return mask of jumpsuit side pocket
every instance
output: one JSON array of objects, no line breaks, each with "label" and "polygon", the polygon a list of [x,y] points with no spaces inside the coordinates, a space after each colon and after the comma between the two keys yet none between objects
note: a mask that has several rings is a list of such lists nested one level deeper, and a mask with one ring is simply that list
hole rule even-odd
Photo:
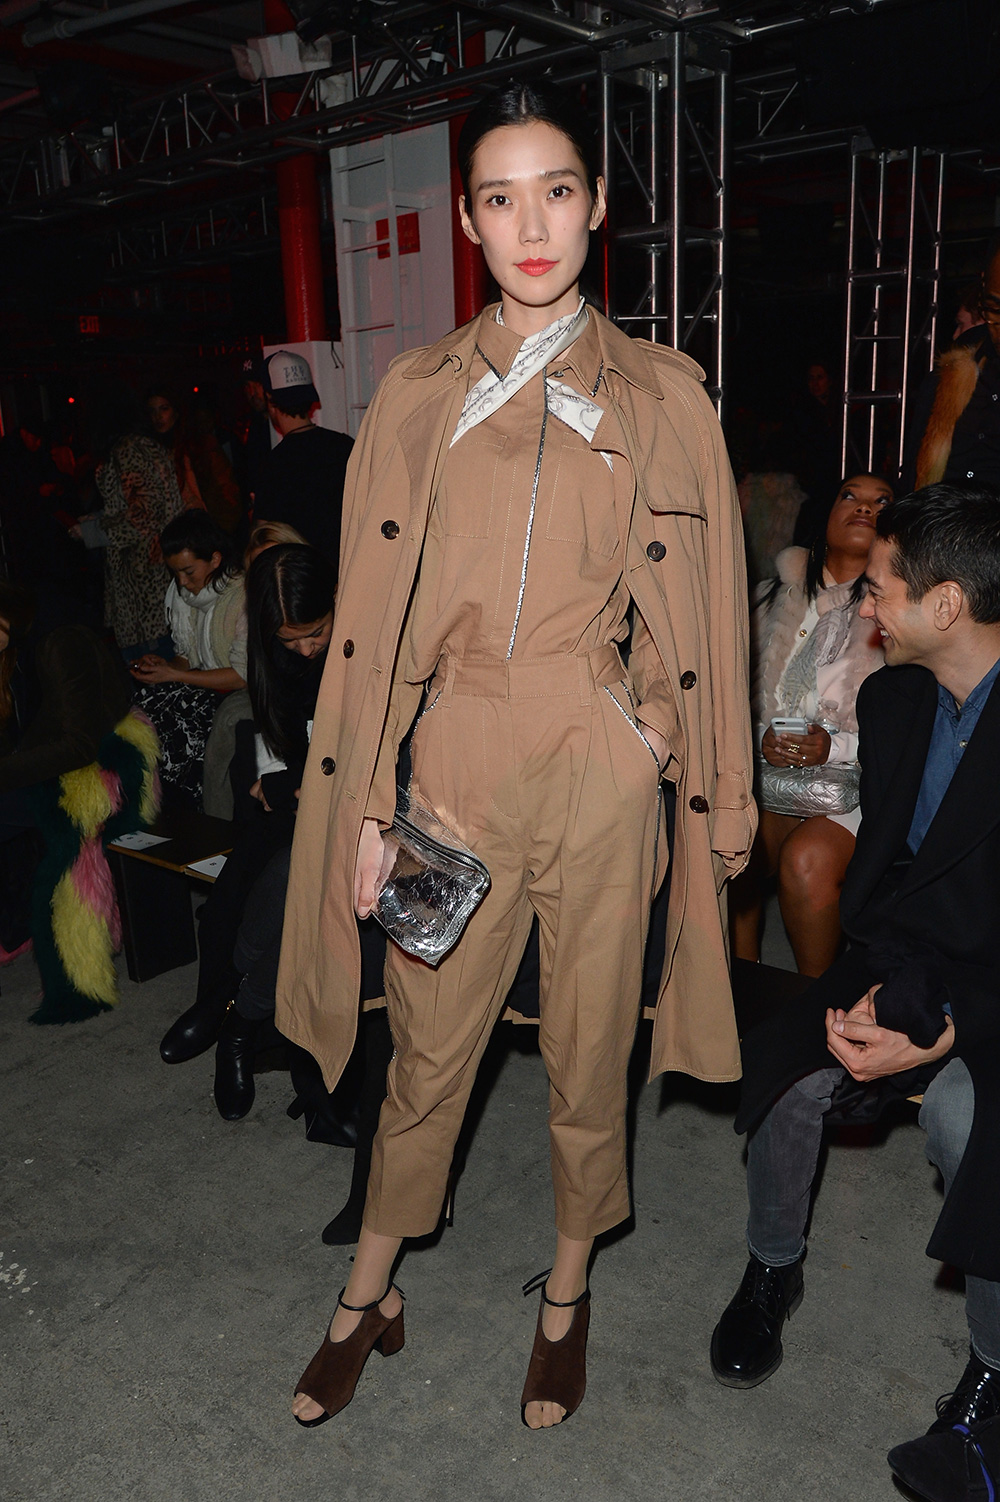
[{"label": "jumpsuit side pocket", "polygon": [[632,707],[632,714],[627,710],[609,687],[604,684],[604,689],[624,718],[645,746],[653,762],[659,778],[661,771],[660,764],[655,752],[640,727],[634,706],[634,701],[630,690],[623,679],[622,685]]}]

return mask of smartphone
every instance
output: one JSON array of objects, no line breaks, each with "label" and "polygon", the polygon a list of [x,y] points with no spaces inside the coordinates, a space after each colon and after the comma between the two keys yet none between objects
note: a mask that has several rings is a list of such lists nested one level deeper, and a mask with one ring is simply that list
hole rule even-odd
[{"label": "smartphone", "polygon": [[809,722],[801,717],[773,717],[770,722],[770,727],[778,737],[791,734],[800,735],[805,735],[809,733]]}]

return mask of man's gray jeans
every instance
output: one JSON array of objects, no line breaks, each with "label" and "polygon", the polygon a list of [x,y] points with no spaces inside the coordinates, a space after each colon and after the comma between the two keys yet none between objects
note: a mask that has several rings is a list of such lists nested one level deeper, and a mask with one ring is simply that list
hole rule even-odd
[{"label": "man's gray jeans", "polygon": [[[794,1083],[777,1101],[748,1139],[748,1190],[750,1205],[747,1236],[750,1253],[769,1266],[786,1266],[800,1259],[805,1249],[805,1231],[825,1116],[830,1107],[832,1095],[846,1072],[838,1066],[819,1070]],[[974,1093],[970,1074],[962,1061],[954,1058],[930,1083],[918,1119],[927,1134],[927,1158],[940,1169],[947,1194],[965,1150],[973,1119]],[[966,1309],[973,1350],[987,1364],[1000,1370],[1000,1283],[966,1276]]]}]

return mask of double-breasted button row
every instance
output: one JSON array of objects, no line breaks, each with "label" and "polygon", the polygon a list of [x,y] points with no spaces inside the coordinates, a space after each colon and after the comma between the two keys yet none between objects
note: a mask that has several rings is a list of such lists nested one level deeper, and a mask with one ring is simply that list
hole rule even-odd
[{"label": "double-breasted button row", "polygon": [[658,562],[662,561],[666,554],[666,547],[661,541],[655,540],[646,547],[646,554],[649,559],[654,562]]},{"label": "double-breasted button row", "polygon": [[388,519],[381,526],[381,532],[384,538],[388,540],[393,540],[397,538],[400,531],[399,524],[394,520]]},{"label": "double-breasted button row", "polygon": [[683,672],[680,678],[680,684],[683,690],[691,690],[697,685],[697,674],[692,670],[688,670]]},{"label": "double-breasted button row", "polygon": [[321,772],[328,777],[336,771],[336,761],[331,757],[327,756],[322,759],[320,765]]},{"label": "double-breasted button row", "polygon": [[708,814],[710,806],[708,801],[703,795],[693,795],[689,801],[689,806],[692,811],[699,814]]},{"label": "double-breasted button row", "polygon": [[355,649],[355,645],[352,639],[346,639],[343,645],[343,654],[345,658],[349,658],[353,656]]}]

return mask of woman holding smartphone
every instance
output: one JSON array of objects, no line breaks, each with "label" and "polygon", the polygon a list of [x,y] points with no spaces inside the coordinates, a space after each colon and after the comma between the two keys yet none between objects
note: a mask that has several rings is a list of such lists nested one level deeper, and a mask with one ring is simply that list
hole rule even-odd
[{"label": "woman holding smartphone", "polygon": [[[875,533],[875,518],[894,493],[886,480],[866,472],[844,480],[812,548],[790,547],[777,556],[778,577],[760,584],[752,617],[753,702],[762,759],[774,768],[845,767],[857,762],[856,696],[862,680],[885,663],[878,632],[857,613],[865,592],[864,572]],[[769,810],[762,794],[760,824],[749,868],[730,888],[733,946],[737,958],[759,960],[764,882],[777,873],[780,910],[799,972],[813,977],[821,975],[835,959],[841,940],[839,896],[860,821],[860,809],[801,817]]]},{"label": "woman holding smartphone", "polygon": [[390,1278],[404,1239],[430,1233],[439,1220],[451,1158],[475,1074],[537,914],[541,932],[540,1045],[551,1083],[550,1131],[557,1234],[521,1404],[529,1428],[552,1427],[583,1399],[592,1240],[629,1215],[625,1152],[626,1067],[635,1034],[650,900],[667,864],[661,778],[679,788],[674,883],[652,1066],[732,1079],[740,1070],[718,893],[727,873],[741,868],[754,831],[745,673],[745,607],[738,507],[718,425],[694,363],[674,351],[629,340],[585,303],[578,286],[591,235],[604,218],[604,190],[577,110],[546,88],[515,83],[486,98],[468,117],[459,142],[462,229],[483,250],[502,300],[435,345],[397,358],[369,408],[348,468],[335,636],[320,695],[292,861],[279,990],[279,1027],[319,1057],[331,1087],[351,1049],[357,1020],[357,914],[371,911],[396,803],[396,752],[423,707],[412,741],[413,787],[488,866],[493,884],[456,945],[435,970],[390,945],[384,981],[394,1046],[355,1261],[323,1343],[296,1389],[295,1418],[315,1425],[347,1404],[372,1346],[388,1354],[402,1346],[402,1301]]}]

